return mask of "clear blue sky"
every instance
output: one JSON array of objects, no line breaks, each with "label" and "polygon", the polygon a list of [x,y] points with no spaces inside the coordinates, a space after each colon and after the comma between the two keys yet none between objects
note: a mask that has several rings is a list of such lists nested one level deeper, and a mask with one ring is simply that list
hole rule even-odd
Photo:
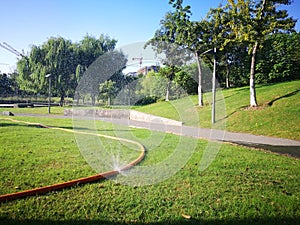
[{"label": "clear blue sky", "polygon": [[[0,0],[1,11],[0,14],[0,43],[7,42],[18,50],[28,52],[31,45],[40,45],[47,41],[48,38],[60,36],[75,42],[81,40],[86,33],[97,37],[101,34],[106,34],[118,40],[118,47],[125,45],[148,40],[160,26],[160,21],[164,16],[166,12],[172,9],[167,0]],[[215,8],[221,3],[226,4],[227,0],[184,0],[184,4],[192,6],[193,20],[198,20],[204,17],[210,8]],[[16,56],[0,47],[0,71],[7,72],[14,68],[17,60]],[[298,19],[300,12],[300,0],[295,0],[292,6],[287,8],[291,16]],[[299,21],[296,28],[299,32]],[[2,65],[4,63],[10,65]]]}]

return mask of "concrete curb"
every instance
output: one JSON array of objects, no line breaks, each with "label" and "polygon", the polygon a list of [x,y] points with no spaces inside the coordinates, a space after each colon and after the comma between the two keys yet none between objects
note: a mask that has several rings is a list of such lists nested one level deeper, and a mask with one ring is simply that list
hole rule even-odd
[{"label": "concrete curb", "polygon": [[150,114],[144,113],[134,110],[113,109],[109,110],[97,109],[65,109],[64,111],[64,115],[67,116],[79,116],[83,117],[85,116],[102,118],[121,119],[127,119],[131,120],[136,121],[151,123],[168,125],[177,126],[182,126],[182,122],[170,119],[152,115]]}]

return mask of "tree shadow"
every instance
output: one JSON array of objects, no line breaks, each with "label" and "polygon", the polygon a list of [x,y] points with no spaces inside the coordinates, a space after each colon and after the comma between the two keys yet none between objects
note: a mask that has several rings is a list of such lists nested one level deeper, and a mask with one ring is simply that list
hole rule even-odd
[{"label": "tree shadow", "polygon": [[299,224],[300,217],[291,218],[287,217],[267,217],[263,218],[246,218],[242,219],[238,218],[216,219],[178,219],[175,221],[170,220],[166,221],[158,222],[140,222],[136,221],[128,222],[116,222],[104,220],[97,220],[99,219],[91,220],[84,220],[80,219],[76,220],[53,220],[49,219],[43,220],[25,219],[20,219],[0,218],[0,223],[7,225],[75,225],[73,224],[80,225],[131,225],[129,224],[139,225],[198,225],[202,224],[209,225],[241,225],[239,224],[248,225],[258,224],[269,225],[280,225],[284,224],[295,225]]},{"label": "tree shadow", "polygon": [[266,104],[269,106],[272,106],[274,102],[275,102],[281,99],[290,97],[296,95],[299,91],[300,93],[300,89],[299,88],[298,90],[291,92],[287,94],[274,99]]},{"label": "tree shadow", "polygon": [[241,145],[247,147],[259,149],[263,149],[264,150],[276,153],[293,157],[298,158],[300,158],[300,146],[285,146],[271,145],[255,143],[243,142],[235,141],[237,142],[232,142],[230,143]]}]

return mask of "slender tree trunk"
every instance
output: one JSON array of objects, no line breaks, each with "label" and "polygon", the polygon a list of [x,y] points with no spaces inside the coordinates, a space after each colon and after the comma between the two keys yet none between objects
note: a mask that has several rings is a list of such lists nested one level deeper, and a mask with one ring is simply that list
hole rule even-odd
[{"label": "slender tree trunk", "polygon": [[95,96],[93,95],[91,96],[92,102],[93,107],[95,104]]},{"label": "slender tree trunk", "polygon": [[170,79],[168,79],[166,93],[165,101],[169,101],[170,87],[171,82]]},{"label": "slender tree trunk", "polygon": [[226,88],[230,88],[229,79],[229,75],[230,71],[228,63],[226,66]]},{"label": "slender tree trunk", "polygon": [[111,104],[111,97],[109,95],[108,98],[107,105],[110,106]]},{"label": "slender tree trunk", "polygon": [[76,104],[78,107],[79,103],[79,95],[76,100]]},{"label": "slender tree trunk", "polygon": [[195,54],[197,63],[198,71],[198,81],[199,79],[198,84],[198,104],[199,106],[203,106],[203,102],[202,89],[202,72],[200,59],[197,52]]},{"label": "slender tree trunk", "polygon": [[60,105],[62,108],[64,104],[64,94],[65,96],[64,91],[62,94],[61,92]]},{"label": "slender tree trunk", "polygon": [[[130,88],[128,88],[128,104],[130,107],[131,103],[131,92]],[[129,85],[127,86],[129,87]]]},{"label": "slender tree trunk", "polygon": [[258,46],[258,42],[256,42],[253,48],[251,60],[250,78],[250,106],[253,107],[257,107],[256,93],[255,86],[255,74],[256,56]]}]

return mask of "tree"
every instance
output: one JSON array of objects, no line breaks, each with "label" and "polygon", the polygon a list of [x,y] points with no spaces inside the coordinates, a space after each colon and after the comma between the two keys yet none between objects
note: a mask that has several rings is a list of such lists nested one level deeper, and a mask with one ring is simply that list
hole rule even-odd
[{"label": "tree", "polygon": [[12,81],[8,75],[4,73],[5,74],[0,74],[0,93],[1,97],[6,97],[11,94],[13,93],[13,87],[12,87],[13,85]]},{"label": "tree", "polygon": [[[19,70],[18,82],[21,88],[36,93],[47,93],[48,83],[45,75],[50,73],[52,82],[52,93],[56,96],[60,96],[62,106],[64,98],[67,94],[72,97],[75,93],[75,89],[79,81],[90,66],[97,58],[106,53],[113,50],[117,41],[115,39],[111,39],[107,36],[101,35],[98,39],[92,36],[87,35],[78,43],[74,43],[61,37],[51,38],[41,46],[32,46],[29,57],[24,57],[18,61],[18,72]],[[97,77],[100,73],[93,73],[90,78],[89,89],[93,100],[94,100],[99,90],[99,83],[91,82],[98,79]],[[81,91],[76,93],[75,98],[79,101]],[[88,87],[87,83],[84,87]]]},{"label": "tree", "polygon": [[66,93],[72,88],[71,84],[74,79],[75,70],[76,66],[74,53],[71,41],[65,39],[61,37],[56,38],[51,38],[40,47],[38,46],[32,46],[32,48],[29,57],[25,57],[18,61],[18,67],[19,75],[18,80],[20,84],[21,88],[29,90],[35,93],[43,92],[45,93],[47,92],[48,82],[45,75],[51,73],[52,85],[51,84],[53,94],[62,98],[60,102],[62,106],[62,104]]},{"label": "tree", "polygon": [[[163,65],[167,66],[159,69],[158,75],[159,75],[167,79],[167,85],[166,90],[165,101],[169,101],[169,97],[171,85],[171,83],[175,77],[175,74],[179,71],[179,67],[183,66],[184,65],[189,61],[192,59],[191,52],[185,48],[174,43],[169,43],[162,41],[158,41],[155,39],[151,39],[146,43],[145,48],[150,45],[151,45],[155,52],[159,55],[163,55],[161,59]],[[183,73],[180,74],[184,75]]]},{"label": "tree", "polygon": [[236,0],[228,0],[228,14],[231,19],[228,23],[234,37],[225,41],[224,46],[233,41],[237,43],[247,43],[248,47],[248,52],[251,57],[250,74],[250,106],[256,107],[257,105],[255,85],[255,72],[257,52],[262,46],[269,34],[274,33],[287,31],[288,32],[294,28],[296,21],[289,17],[286,10],[278,10],[278,6],[291,4],[291,0]]},{"label": "tree", "polygon": [[116,51],[110,51],[102,55],[95,60],[88,68],[84,73],[84,75],[80,81],[77,87],[76,92],[76,96],[85,95],[90,94],[92,101],[92,105],[95,105],[96,98],[99,94],[99,85],[104,82],[108,80],[113,80],[118,85],[119,80],[118,78],[122,79],[122,75],[121,72],[125,67],[127,60],[123,53],[115,50]]},{"label": "tree", "polygon": [[204,20],[199,22],[194,21],[190,21],[191,12],[189,6],[182,7],[182,0],[170,0],[169,4],[170,3],[176,11],[167,13],[165,17],[161,22],[161,28],[157,31],[151,41],[165,42],[178,45],[194,53],[195,58],[197,63],[198,71],[198,105],[203,107],[202,86],[202,73],[200,57],[201,53],[207,50],[208,47],[205,41],[207,29],[206,23]]},{"label": "tree", "polygon": [[103,83],[100,84],[99,89],[99,98],[105,98],[106,101],[107,99],[107,106],[109,106],[111,105],[111,101],[114,96],[116,93],[116,89],[115,85],[116,83],[110,80],[108,80]]}]

